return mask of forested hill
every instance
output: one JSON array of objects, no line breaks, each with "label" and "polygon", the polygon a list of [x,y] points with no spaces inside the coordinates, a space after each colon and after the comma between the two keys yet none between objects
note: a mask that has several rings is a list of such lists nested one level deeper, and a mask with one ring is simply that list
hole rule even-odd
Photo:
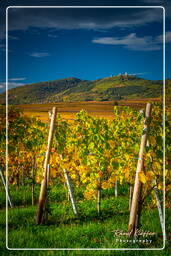
[{"label": "forested hill", "polygon": [[[130,75],[125,76],[121,74],[120,76],[116,76],[99,79],[93,81],[83,80],[74,77],[44,82],[35,83],[17,87],[9,90],[8,93],[9,104],[19,104],[42,103],[50,102],[73,101],[104,101],[126,99],[161,97],[163,93],[163,81],[149,80]],[[166,93],[168,92],[170,94],[171,81],[170,79],[166,81]],[[0,104],[5,104],[5,92],[0,95]]]}]

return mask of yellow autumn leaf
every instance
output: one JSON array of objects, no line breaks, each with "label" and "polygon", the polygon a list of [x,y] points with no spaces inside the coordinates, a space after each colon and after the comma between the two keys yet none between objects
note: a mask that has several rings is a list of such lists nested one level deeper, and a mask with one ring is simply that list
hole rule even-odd
[{"label": "yellow autumn leaf", "polygon": [[88,180],[89,179],[85,178],[81,180],[83,181],[82,182],[83,184],[87,182]]},{"label": "yellow autumn leaf", "polygon": [[139,174],[139,178],[142,183],[146,183],[147,180],[145,175],[144,172],[140,172]]},{"label": "yellow autumn leaf", "polygon": [[124,180],[123,176],[119,176],[119,180],[121,185],[123,182],[123,178]]},{"label": "yellow autumn leaf", "polygon": [[76,179],[76,174],[71,174],[71,178],[74,179]]},{"label": "yellow autumn leaf", "polygon": [[109,188],[108,187],[108,185],[106,181],[105,180],[102,184],[102,188],[105,189]]},{"label": "yellow autumn leaf", "polygon": [[[163,184],[158,184],[158,189],[161,190],[163,189]],[[170,187],[171,189],[171,184]],[[169,187],[168,185],[167,188]]]}]

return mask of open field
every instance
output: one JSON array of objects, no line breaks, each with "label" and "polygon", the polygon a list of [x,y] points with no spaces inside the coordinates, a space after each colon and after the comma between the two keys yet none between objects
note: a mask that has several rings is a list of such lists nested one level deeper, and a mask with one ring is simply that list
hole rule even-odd
[{"label": "open field", "polygon": [[90,114],[97,117],[103,117],[111,119],[113,116],[113,108],[115,105],[130,106],[140,109],[144,107],[147,102],[160,102],[160,98],[145,98],[147,99],[135,100],[127,100],[99,102],[96,101],[92,102],[63,102],[55,103],[39,104],[35,104],[17,105],[17,108],[21,109],[24,113],[24,115],[29,116],[37,117],[38,118],[45,122],[47,122],[49,118],[47,112],[51,110],[53,106],[56,106],[57,108],[58,113],[65,119],[71,119],[75,118],[75,114],[81,110],[83,109],[87,111]]}]

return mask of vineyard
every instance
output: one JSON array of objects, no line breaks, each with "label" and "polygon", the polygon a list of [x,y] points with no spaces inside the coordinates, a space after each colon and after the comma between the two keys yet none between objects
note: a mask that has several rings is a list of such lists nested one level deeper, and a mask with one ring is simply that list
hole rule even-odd
[{"label": "vineyard", "polygon": [[[123,106],[115,106],[112,119],[99,118],[89,115],[84,109],[75,115],[75,119],[64,120],[54,108],[50,114],[48,125],[35,118],[25,116],[18,110],[13,107],[9,107],[8,120],[8,172],[6,172],[6,117],[5,110],[1,106],[0,127],[0,161],[1,175],[4,182],[0,181],[0,194],[2,199],[0,205],[2,214],[5,205],[5,177],[8,177],[8,216],[9,230],[8,246],[12,248],[92,248],[159,248],[163,247],[163,237],[167,236],[164,227],[163,205],[167,213],[170,207],[169,198],[171,187],[170,158],[171,150],[170,113],[166,110],[165,130],[166,134],[165,159],[163,152],[163,107],[155,102],[147,120],[146,112]],[[114,230],[122,230],[129,233],[129,239],[133,241],[137,229],[155,232],[155,236],[149,239],[153,242],[141,243],[120,243],[114,235]],[[44,242],[43,232],[48,228],[58,238],[52,242],[48,241],[49,234]],[[144,135],[144,147],[140,157],[140,147]],[[22,236],[27,233],[26,238],[31,231],[32,242]],[[67,232],[67,242],[63,241],[63,235]],[[166,201],[163,200],[163,191],[166,195]],[[77,230],[77,234],[72,232],[71,228]],[[36,239],[42,243],[36,243]],[[138,193],[135,192],[136,185]],[[134,223],[130,222],[132,217]],[[165,171],[162,170],[165,165]],[[134,211],[134,219],[132,214]],[[56,234],[54,228],[56,226]],[[137,198],[135,202],[136,193]]]}]

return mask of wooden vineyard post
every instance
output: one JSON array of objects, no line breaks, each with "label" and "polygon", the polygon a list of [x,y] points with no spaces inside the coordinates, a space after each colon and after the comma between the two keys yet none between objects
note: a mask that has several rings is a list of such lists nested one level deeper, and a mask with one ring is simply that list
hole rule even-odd
[{"label": "wooden vineyard post", "polygon": [[97,210],[98,214],[100,214],[100,210],[101,200],[101,180],[100,176],[97,180],[98,184],[97,191]]},{"label": "wooden vineyard post", "polygon": [[[162,205],[160,197],[160,195],[157,185],[157,181],[155,180],[153,181],[154,185],[154,191],[156,199],[157,205],[159,216],[161,226],[163,235],[163,239],[166,240],[167,240],[167,236],[165,226],[163,213],[162,209]],[[153,161],[152,156],[150,156],[151,162]],[[147,141],[148,145],[149,147],[149,141]]]},{"label": "wooden vineyard post", "polygon": [[129,187],[129,211],[131,208],[132,196],[133,190],[133,186],[131,184]]},{"label": "wooden vineyard post", "polygon": [[47,183],[47,177],[48,165],[50,157],[50,150],[51,148],[53,135],[55,122],[56,116],[56,107],[53,107],[52,112],[50,123],[50,127],[49,131],[48,140],[47,148],[45,157],[44,166],[44,170],[43,177],[40,190],[39,198],[38,211],[36,221],[37,224],[40,224],[42,222],[43,218],[44,205],[46,197]]},{"label": "wooden vineyard post", "polygon": [[157,187],[157,183],[155,179],[154,182],[154,190],[157,204],[158,210],[160,221],[161,226],[163,235],[163,239],[166,240],[167,240],[167,237],[165,227],[164,219],[163,214],[161,201],[158,188]]},{"label": "wooden vineyard post", "polygon": [[48,193],[49,191],[48,190],[50,178],[50,164],[48,164],[47,169],[47,185],[46,190],[47,190],[46,194],[45,205],[45,215],[44,219],[47,224],[48,219],[49,207],[49,200],[48,195],[49,197]]},{"label": "wooden vineyard post", "polygon": [[[74,196],[73,189],[71,183],[70,176],[69,176],[67,171],[64,167],[63,169],[64,175],[66,182],[66,183],[68,190],[71,201],[72,206],[74,214],[75,214],[78,219],[79,215],[77,208],[76,203],[76,201]],[[60,154],[60,159],[63,160],[63,156],[61,155]]]},{"label": "wooden vineyard post", "polygon": [[3,184],[6,192],[6,196],[9,203],[10,207],[14,207],[13,206],[11,199],[11,198],[8,187],[7,186],[5,178],[3,171],[3,167],[0,166],[0,173],[2,181]]},{"label": "wooden vineyard post", "polygon": [[133,236],[135,232],[137,219],[137,214],[139,199],[140,196],[141,182],[139,178],[139,174],[143,169],[143,158],[144,150],[146,146],[150,120],[151,114],[152,105],[149,103],[147,103],[146,107],[144,124],[140,147],[138,161],[137,166],[135,179],[134,186],[132,201],[131,206],[129,222],[128,230],[130,234],[130,236]]},{"label": "wooden vineyard post", "polygon": [[35,183],[34,178],[34,167],[32,167],[32,205],[34,205],[34,187]]},{"label": "wooden vineyard post", "polygon": [[117,199],[118,195],[118,181],[116,179],[115,184],[115,196]]},{"label": "wooden vineyard post", "polygon": [[140,221],[142,209],[142,203],[143,205],[142,198],[142,182],[140,186],[139,197],[137,211],[136,220],[135,224],[135,228],[139,228],[140,224]]},{"label": "wooden vineyard post", "polygon": [[36,159],[34,154],[33,158],[32,169],[32,205],[34,205],[35,201],[35,194],[34,196],[35,188],[35,177],[36,163]]}]

